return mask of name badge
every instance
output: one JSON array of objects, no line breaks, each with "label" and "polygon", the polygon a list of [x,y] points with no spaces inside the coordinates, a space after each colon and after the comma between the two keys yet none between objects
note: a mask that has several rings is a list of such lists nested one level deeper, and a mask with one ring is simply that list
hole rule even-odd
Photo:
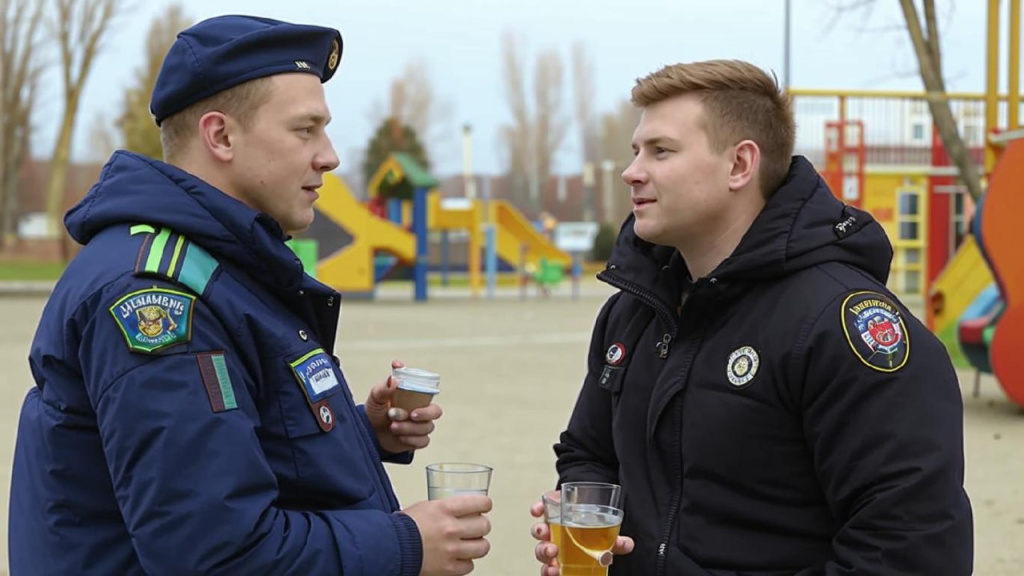
[{"label": "name badge", "polygon": [[302,386],[310,403],[315,403],[337,392],[340,385],[336,375],[331,357],[322,349],[318,348],[312,351],[296,360],[289,363],[296,377]]}]

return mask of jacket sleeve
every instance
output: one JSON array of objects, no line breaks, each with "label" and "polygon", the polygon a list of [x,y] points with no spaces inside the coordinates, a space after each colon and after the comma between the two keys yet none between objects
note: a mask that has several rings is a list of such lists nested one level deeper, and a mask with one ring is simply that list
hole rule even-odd
[{"label": "jacket sleeve", "polygon": [[[86,385],[96,413],[97,425],[114,491],[127,529],[144,570],[151,575],[342,574],[348,576],[417,575],[421,567],[422,547],[416,524],[408,516],[376,510],[286,510],[276,507],[278,485],[258,439],[259,418],[254,401],[253,377],[247,374],[224,328],[200,298],[192,302],[190,340],[151,354],[128,351],[123,325],[107,310],[120,294],[154,286],[154,282],[136,279],[120,283],[118,292],[106,291],[80,319],[80,360]],[[211,352],[224,355],[215,376],[203,377],[200,355]],[[219,384],[218,411],[209,390],[210,378]]]},{"label": "jacket sleeve", "polygon": [[[897,313],[891,317],[874,315],[850,304],[851,295],[844,295],[827,306],[795,345],[790,381],[802,387],[804,428],[820,483],[838,526],[832,545],[831,559],[823,565],[800,571],[798,576],[939,574],[957,576],[972,574],[973,556],[972,512],[964,488],[963,407],[957,376],[942,344],[916,319],[905,314],[897,302],[882,295],[867,302],[888,302]],[[879,320],[893,324],[869,328]]]},{"label": "jacket sleeve", "polygon": [[380,445],[377,433],[370,422],[366,413],[365,406],[362,404],[357,407],[362,424],[372,439],[382,461],[386,463],[404,465],[408,465],[412,463],[414,459],[415,451],[411,450],[399,453],[392,453],[383,449]]},{"label": "jacket sleeve", "polygon": [[612,396],[598,385],[603,367],[605,328],[609,317],[621,294],[615,294],[606,302],[599,314],[592,333],[587,362],[587,374],[566,430],[560,435],[560,442],[553,446],[557,457],[556,467],[559,475],[559,483],[578,481],[594,481],[618,483],[618,460],[615,453],[612,432]]}]

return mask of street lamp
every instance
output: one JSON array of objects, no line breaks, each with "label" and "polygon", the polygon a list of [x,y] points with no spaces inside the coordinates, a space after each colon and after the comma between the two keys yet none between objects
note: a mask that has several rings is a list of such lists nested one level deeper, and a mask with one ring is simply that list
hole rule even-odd
[{"label": "street lamp", "polygon": [[791,50],[790,46],[791,40],[791,0],[785,0],[784,31],[784,38],[783,89],[788,90],[790,86],[791,60]]}]

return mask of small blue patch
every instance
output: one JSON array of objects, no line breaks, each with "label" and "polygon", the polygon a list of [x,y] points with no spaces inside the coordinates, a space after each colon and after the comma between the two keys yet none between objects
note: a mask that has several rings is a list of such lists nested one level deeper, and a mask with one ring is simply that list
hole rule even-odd
[{"label": "small blue patch", "polygon": [[289,363],[297,379],[301,383],[310,402],[315,403],[335,393],[339,388],[340,384],[335,372],[332,358],[319,348],[312,351],[296,360]]},{"label": "small blue patch", "polygon": [[191,336],[191,323],[195,296],[173,290],[155,287],[130,293],[122,297],[108,309],[118,324],[130,350],[145,353],[153,353],[178,344],[190,342]]}]

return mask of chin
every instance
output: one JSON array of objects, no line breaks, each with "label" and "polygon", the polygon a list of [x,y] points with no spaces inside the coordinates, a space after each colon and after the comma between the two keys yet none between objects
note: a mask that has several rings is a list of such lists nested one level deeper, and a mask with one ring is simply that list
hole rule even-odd
[{"label": "chin", "polygon": [[306,231],[312,224],[316,214],[311,210],[310,213],[303,215],[303,217],[295,219],[289,222],[287,227],[283,226],[290,235],[292,235]]},{"label": "chin", "polygon": [[660,244],[659,240],[661,236],[649,223],[642,222],[639,220],[634,221],[634,232],[640,239],[653,244]]}]

